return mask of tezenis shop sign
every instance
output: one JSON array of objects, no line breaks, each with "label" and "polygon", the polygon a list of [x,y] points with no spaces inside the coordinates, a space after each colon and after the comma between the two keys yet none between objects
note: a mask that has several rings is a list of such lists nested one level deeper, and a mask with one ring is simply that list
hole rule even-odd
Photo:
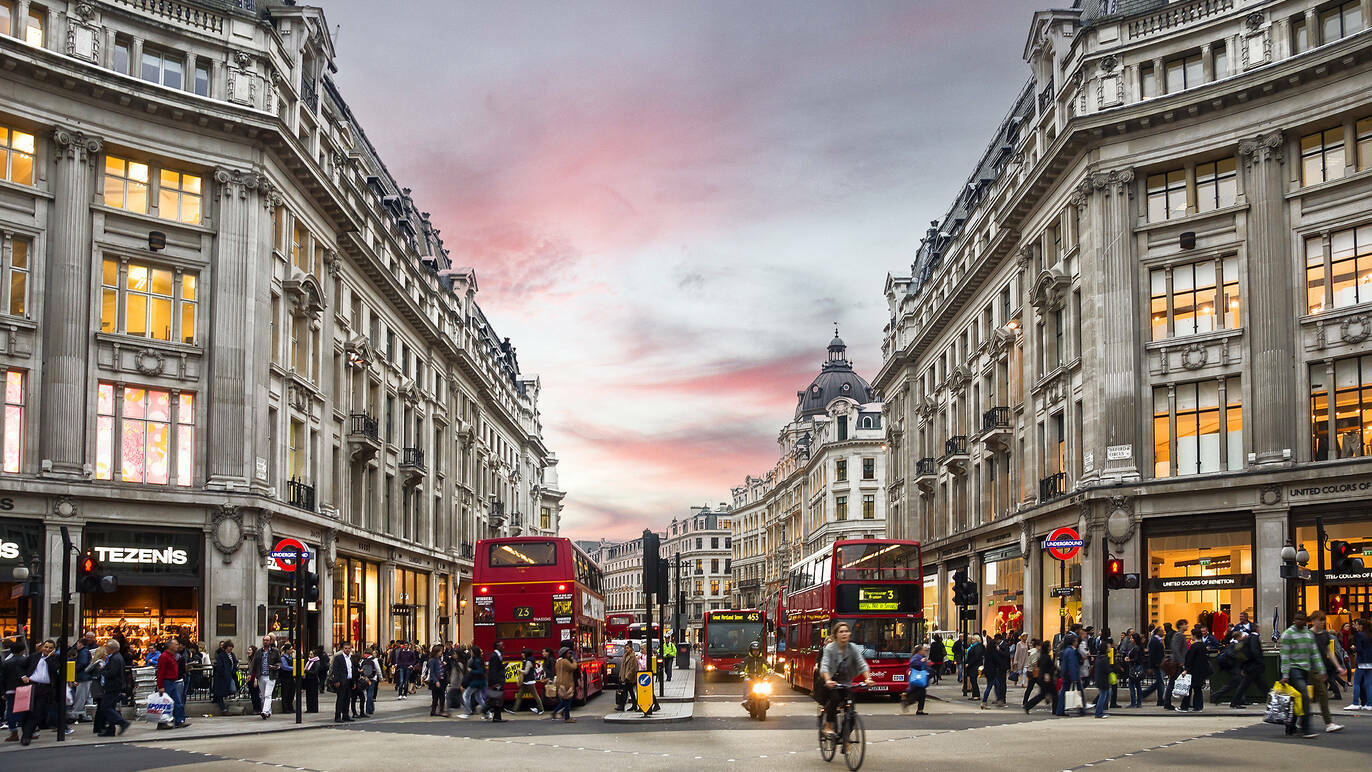
[{"label": "tezenis shop sign", "polygon": [[168,547],[163,549],[137,548],[95,547],[94,550],[98,560],[104,563],[137,564],[164,564],[178,566],[184,566],[190,561],[186,550],[173,547]]}]

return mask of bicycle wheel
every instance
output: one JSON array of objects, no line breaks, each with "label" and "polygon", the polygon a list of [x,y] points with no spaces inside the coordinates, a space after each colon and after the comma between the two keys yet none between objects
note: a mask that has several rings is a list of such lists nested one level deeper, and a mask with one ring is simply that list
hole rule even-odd
[{"label": "bicycle wheel", "polygon": [[837,745],[837,741],[826,736],[823,728],[824,724],[823,714],[821,713],[818,721],[819,727],[819,751],[822,759],[827,762],[831,762],[836,752]]},{"label": "bicycle wheel", "polygon": [[848,728],[847,737],[847,742],[844,753],[845,762],[850,770],[857,771],[862,764],[865,756],[865,732],[860,717],[854,712],[851,716],[851,724]]}]

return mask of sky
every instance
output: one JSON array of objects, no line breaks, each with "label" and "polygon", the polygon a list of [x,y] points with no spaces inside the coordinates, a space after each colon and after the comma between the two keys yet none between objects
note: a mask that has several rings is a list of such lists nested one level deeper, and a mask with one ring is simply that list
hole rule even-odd
[{"label": "sky", "polygon": [[1021,57],[1031,16],[1042,0],[625,1],[522,2],[314,0],[336,31],[336,83],[390,170],[437,226],[455,264],[476,269],[479,303],[500,335],[513,339],[524,374],[540,376],[545,443],[558,455],[560,486],[567,491],[561,533],[579,539],[628,538],[699,506],[731,501],[730,489],[778,460],[777,433],[793,417],[797,395],[818,373],[836,322],[858,372],[870,381],[880,367],[886,273],[906,274],[928,221],[942,217],[1030,72]]}]

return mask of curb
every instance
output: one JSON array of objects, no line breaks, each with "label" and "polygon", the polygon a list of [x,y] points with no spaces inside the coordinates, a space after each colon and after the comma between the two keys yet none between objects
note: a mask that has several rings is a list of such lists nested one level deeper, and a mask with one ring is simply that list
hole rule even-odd
[{"label": "curb", "polygon": [[691,721],[693,717],[693,711],[689,714],[680,716],[652,717],[645,718],[638,714],[616,714],[604,716],[602,720],[606,723],[618,723],[647,725],[657,723],[682,723]]}]

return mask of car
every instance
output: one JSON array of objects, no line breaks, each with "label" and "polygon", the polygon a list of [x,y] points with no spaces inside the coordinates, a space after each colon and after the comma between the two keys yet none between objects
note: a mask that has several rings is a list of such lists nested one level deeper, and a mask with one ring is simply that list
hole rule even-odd
[{"label": "car", "polygon": [[613,640],[605,642],[604,647],[606,661],[604,682],[608,685],[620,683],[620,673],[622,669],[625,650],[629,643],[625,640]]}]

